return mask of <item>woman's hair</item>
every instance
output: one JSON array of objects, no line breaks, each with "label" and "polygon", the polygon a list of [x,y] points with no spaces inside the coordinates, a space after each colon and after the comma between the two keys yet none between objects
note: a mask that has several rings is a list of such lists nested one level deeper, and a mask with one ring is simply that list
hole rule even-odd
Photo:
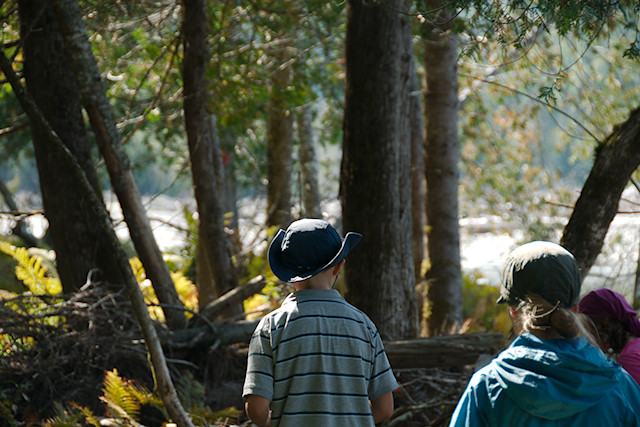
[{"label": "woman's hair", "polygon": [[523,331],[545,335],[555,332],[564,338],[574,338],[579,336],[583,336],[593,344],[597,344],[588,319],[583,315],[572,311],[566,308],[560,308],[558,304],[552,304],[540,296],[535,294],[530,294],[517,307],[521,314],[517,320]]},{"label": "woman's hair", "polygon": [[627,343],[629,338],[633,336],[624,324],[614,319],[601,317],[589,316],[590,321],[593,323],[599,346],[606,353],[610,348],[615,354],[619,354]]}]

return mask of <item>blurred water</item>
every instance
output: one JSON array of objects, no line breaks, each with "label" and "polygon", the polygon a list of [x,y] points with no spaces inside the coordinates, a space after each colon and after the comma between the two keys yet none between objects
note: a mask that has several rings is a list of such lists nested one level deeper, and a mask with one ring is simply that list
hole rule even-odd
[{"label": "blurred water", "polygon": [[[476,276],[478,283],[497,287],[502,264],[507,254],[523,241],[523,232],[514,229],[500,217],[462,218],[460,222],[461,252],[461,262],[464,273]],[[583,294],[596,288],[607,287],[617,290],[631,301],[637,265],[640,240],[640,212],[617,215],[610,227],[603,250],[583,285]],[[154,235],[162,252],[185,245],[187,223],[184,210],[189,214],[195,211],[195,203],[191,200],[181,200],[165,196],[144,199]],[[241,238],[245,249],[259,253],[265,249],[266,230],[264,226],[266,206],[264,200],[252,198],[238,201]],[[116,226],[116,232],[121,239],[128,239],[128,231],[122,219],[122,215],[114,196],[108,194],[105,199]],[[42,215],[32,215],[25,220],[34,236],[41,237],[48,226]],[[323,204],[324,217],[339,227],[335,220],[340,217],[340,207],[336,199]],[[0,235],[8,234],[14,223],[6,216],[0,214]],[[633,212],[634,204],[632,195],[627,194],[619,209],[624,212]]]}]

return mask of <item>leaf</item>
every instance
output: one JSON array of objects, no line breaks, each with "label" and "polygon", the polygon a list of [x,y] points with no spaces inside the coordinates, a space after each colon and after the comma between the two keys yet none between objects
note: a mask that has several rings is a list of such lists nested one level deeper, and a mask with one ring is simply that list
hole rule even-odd
[{"label": "leaf", "polygon": [[19,263],[15,268],[16,277],[24,283],[32,294],[38,294],[59,295],[62,291],[62,287],[59,279],[50,276],[48,269],[42,262],[40,255],[31,255],[27,249],[23,247],[17,247],[4,241],[0,241],[0,251],[1,251],[11,256]]},{"label": "leaf", "polygon": [[140,402],[131,391],[131,386],[126,383],[118,374],[116,368],[112,371],[107,371],[103,383],[103,388],[104,396],[101,398],[115,414],[114,415],[122,417],[128,420],[137,420],[139,416],[140,406]]}]

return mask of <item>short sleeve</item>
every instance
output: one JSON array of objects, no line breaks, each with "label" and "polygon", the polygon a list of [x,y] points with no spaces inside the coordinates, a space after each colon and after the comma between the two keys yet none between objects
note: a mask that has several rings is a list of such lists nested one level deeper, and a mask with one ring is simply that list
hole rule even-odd
[{"label": "short sleeve", "polygon": [[369,383],[368,392],[370,400],[375,400],[392,391],[399,387],[392,370],[379,333],[374,329],[374,336],[372,337],[373,359],[371,374],[371,378]]},{"label": "short sleeve", "polygon": [[274,367],[270,333],[270,325],[266,316],[257,326],[250,340],[247,364],[247,368],[243,390],[243,397],[245,398],[250,395],[259,395],[272,401],[273,395],[273,365]]}]

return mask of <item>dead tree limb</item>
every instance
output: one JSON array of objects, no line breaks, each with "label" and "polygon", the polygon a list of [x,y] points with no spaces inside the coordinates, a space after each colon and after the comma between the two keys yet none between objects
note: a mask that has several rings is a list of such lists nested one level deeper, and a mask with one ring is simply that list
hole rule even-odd
[{"label": "dead tree limb", "polygon": [[430,368],[437,367],[454,367],[474,364],[481,354],[495,354],[504,348],[505,341],[502,333],[481,332],[460,335],[442,336],[410,340],[394,341],[386,341],[384,345],[392,367],[398,369]]},{"label": "dead tree limb", "polygon": [[215,300],[206,305],[203,309],[200,310],[200,314],[208,319],[212,320],[226,309],[240,303],[250,296],[251,296],[260,291],[266,284],[264,276],[257,276],[245,284],[231,290]]}]

